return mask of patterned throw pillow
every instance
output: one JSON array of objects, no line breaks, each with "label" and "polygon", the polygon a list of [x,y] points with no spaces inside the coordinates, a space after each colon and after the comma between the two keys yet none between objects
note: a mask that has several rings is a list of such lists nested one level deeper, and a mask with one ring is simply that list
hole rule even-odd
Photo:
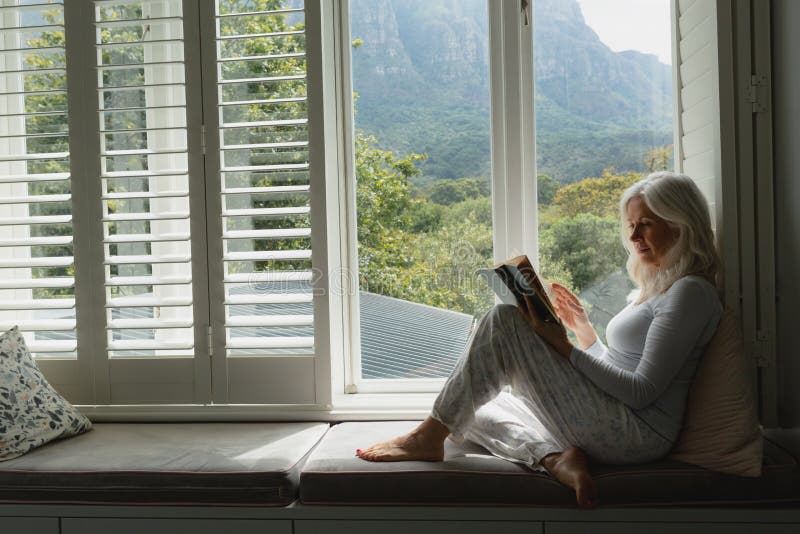
[{"label": "patterned throw pillow", "polygon": [[9,460],[25,453],[50,441],[79,434],[91,429],[91,422],[55,391],[42,374],[30,354],[24,340],[16,326],[0,336],[0,461]]}]

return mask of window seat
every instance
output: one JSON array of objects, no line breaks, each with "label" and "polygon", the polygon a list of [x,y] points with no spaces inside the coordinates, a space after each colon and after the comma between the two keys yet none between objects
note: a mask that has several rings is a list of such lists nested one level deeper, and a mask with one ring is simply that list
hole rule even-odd
[{"label": "window seat", "polygon": [[[283,507],[297,501],[312,508],[319,505],[508,506],[573,507],[573,494],[548,476],[491,456],[479,447],[447,441],[445,462],[367,463],[353,456],[356,448],[400,434],[417,422],[345,422],[331,427],[325,423],[304,423],[98,424],[87,434],[44,446],[21,457],[0,464],[0,503],[237,506]],[[763,477],[755,479],[724,475],[672,461],[625,467],[596,466],[594,470],[603,506],[662,506],[800,503],[800,430],[767,431]]]},{"label": "window seat", "polygon": [[51,443],[15,459],[0,463],[0,502],[21,502],[96,504],[222,505],[286,506],[296,499],[301,466],[308,453],[324,435],[329,425],[325,423],[210,423],[96,424],[90,432],[68,439]]}]

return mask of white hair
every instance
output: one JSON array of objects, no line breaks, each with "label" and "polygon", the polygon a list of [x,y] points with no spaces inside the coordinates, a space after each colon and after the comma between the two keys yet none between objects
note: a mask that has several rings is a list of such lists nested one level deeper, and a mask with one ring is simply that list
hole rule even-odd
[{"label": "white hair", "polygon": [[[714,283],[721,264],[716,248],[707,202],[693,180],[685,175],[669,172],[655,172],[624,190],[620,203],[621,234],[623,245],[628,252],[627,271],[640,290],[636,303],[640,303],[651,297],[664,292],[678,279],[691,274],[701,276]],[[642,262],[631,241],[627,221],[627,208],[630,200],[639,195],[648,208],[659,217],[665,220],[669,227],[675,232],[676,240],[668,250],[662,263],[657,266]]]}]

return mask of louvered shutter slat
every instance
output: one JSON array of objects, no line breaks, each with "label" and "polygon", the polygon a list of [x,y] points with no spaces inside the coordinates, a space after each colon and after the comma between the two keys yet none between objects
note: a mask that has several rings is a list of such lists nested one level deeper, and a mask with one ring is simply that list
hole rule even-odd
[{"label": "louvered shutter slat", "polygon": [[183,9],[181,0],[98,0],[94,3],[97,58],[97,80],[103,214],[107,323],[109,356],[194,356],[187,131],[186,110],[186,84],[183,48]]},{"label": "louvered shutter slat", "polygon": [[235,13],[229,5],[217,8],[217,74],[222,212],[224,250],[223,254],[226,316],[226,351],[228,355],[314,356],[311,259],[310,190],[308,178],[307,91],[304,18],[306,11],[295,3],[290,9],[247,11],[247,5]]},{"label": "louvered shutter slat", "polygon": [[64,22],[63,4],[36,2],[25,5],[0,5],[0,207],[0,332],[17,324],[23,333],[31,351],[38,357],[57,352],[62,359],[74,357],[76,348],[72,211],[70,188],[70,156],[68,142],[68,126],[66,60],[63,44]]}]

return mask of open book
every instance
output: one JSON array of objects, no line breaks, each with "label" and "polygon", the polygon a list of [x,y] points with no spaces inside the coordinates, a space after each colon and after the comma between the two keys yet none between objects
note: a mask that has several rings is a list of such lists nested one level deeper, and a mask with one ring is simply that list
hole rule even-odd
[{"label": "open book", "polygon": [[478,274],[484,278],[502,302],[506,304],[525,306],[525,296],[528,296],[537,314],[543,321],[560,323],[553,305],[527,256],[523,255],[502,262],[492,267],[478,270]]}]

